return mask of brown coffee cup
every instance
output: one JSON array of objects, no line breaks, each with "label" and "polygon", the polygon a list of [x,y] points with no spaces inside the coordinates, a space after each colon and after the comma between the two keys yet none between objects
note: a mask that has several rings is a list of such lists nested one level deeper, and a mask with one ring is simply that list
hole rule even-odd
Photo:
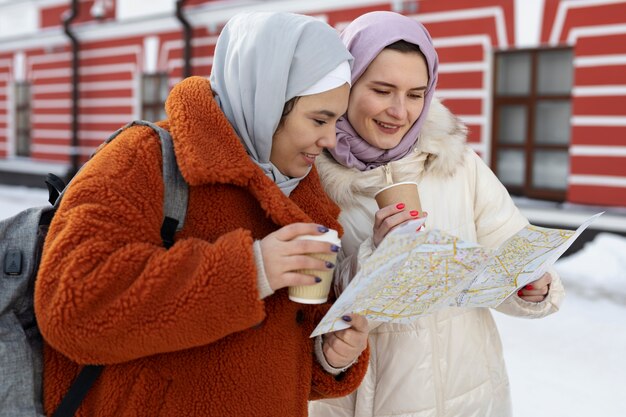
[{"label": "brown coffee cup", "polygon": [[[321,282],[315,284],[289,287],[289,298],[293,301],[306,304],[321,304],[326,302],[330,291],[333,277],[334,268],[326,268],[323,270],[300,270],[296,271],[321,278]],[[337,246],[342,246],[337,231],[331,229],[327,232],[321,235],[306,235],[298,236],[295,240],[312,240],[328,242]],[[307,255],[336,264],[337,253],[312,253]]]},{"label": "brown coffee cup", "polygon": [[406,210],[422,212],[418,189],[417,183],[413,182],[400,182],[388,186],[378,191],[374,196],[379,208],[386,207],[390,205],[396,205],[399,203],[404,203]]}]

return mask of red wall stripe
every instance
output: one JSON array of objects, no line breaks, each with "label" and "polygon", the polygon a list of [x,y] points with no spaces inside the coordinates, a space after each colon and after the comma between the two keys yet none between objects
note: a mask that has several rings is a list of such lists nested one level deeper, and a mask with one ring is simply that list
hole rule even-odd
[{"label": "red wall stripe", "polygon": [[626,13],[626,3],[613,3],[615,4],[593,5],[586,7],[572,8],[568,9],[566,17],[559,38],[562,43],[565,43],[572,28],[588,26],[615,24],[623,24]]},{"label": "red wall stripe", "polygon": [[445,106],[449,108],[454,114],[467,116],[472,115],[482,115],[482,99],[462,99],[446,98],[443,102]]},{"label": "red wall stripe", "polygon": [[482,45],[472,45],[470,46],[440,47],[436,49],[440,62],[450,63],[465,62],[482,62],[484,59],[484,50]]},{"label": "red wall stripe", "polygon": [[570,170],[572,174],[585,175],[605,175],[626,177],[626,157],[611,157],[589,156],[579,156],[573,155],[570,160]]},{"label": "red wall stripe", "polygon": [[622,65],[614,65],[591,67],[577,67],[575,70],[575,86],[611,85],[626,85],[626,64]]},{"label": "red wall stripe", "polygon": [[616,146],[626,146],[626,126],[573,126],[571,142],[572,145],[584,145],[607,146],[615,145]]},{"label": "red wall stripe", "polygon": [[458,89],[483,89],[483,72],[460,72],[458,73],[439,73],[437,88]]},{"label": "red wall stripe", "polygon": [[593,186],[583,185],[578,185],[570,184],[567,196],[567,200],[574,203],[598,205],[611,206],[626,206],[626,188],[622,187]]},{"label": "red wall stripe", "polygon": [[582,96],[576,97],[572,100],[573,108],[572,106],[573,115],[596,115],[600,116],[604,115],[609,116],[626,116],[626,95],[624,96],[598,96],[594,97]]},{"label": "red wall stripe", "polygon": [[[575,48],[576,48],[576,56],[588,56],[614,54],[626,54],[626,33],[624,34],[608,35],[600,36],[582,37],[578,38]],[[621,23],[626,23],[626,17],[625,15]]]}]

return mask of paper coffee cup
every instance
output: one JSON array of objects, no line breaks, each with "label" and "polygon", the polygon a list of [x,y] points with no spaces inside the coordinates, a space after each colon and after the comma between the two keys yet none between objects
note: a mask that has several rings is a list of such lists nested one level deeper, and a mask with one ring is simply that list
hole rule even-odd
[{"label": "paper coffee cup", "polygon": [[[306,304],[320,304],[326,302],[331,287],[334,269],[324,268],[324,270],[297,270],[299,272],[318,277],[323,280],[319,283],[308,285],[289,287],[289,298],[293,301]],[[337,231],[331,229],[327,232],[321,235],[306,235],[298,236],[295,240],[308,240],[323,241],[338,246],[342,246]],[[312,253],[307,255],[336,264],[337,253]]]},{"label": "paper coffee cup", "polygon": [[374,196],[379,208],[382,208],[391,205],[395,205],[399,203],[404,203],[406,210],[422,212],[417,183],[413,182],[400,182],[388,186],[378,191]]}]

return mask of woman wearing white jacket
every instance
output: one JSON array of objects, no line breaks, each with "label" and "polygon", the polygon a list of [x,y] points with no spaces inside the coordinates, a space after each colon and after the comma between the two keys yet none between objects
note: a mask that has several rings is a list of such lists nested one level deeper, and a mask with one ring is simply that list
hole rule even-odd
[{"label": "woman wearing white jacket", "polygon": [[[528,224],[494,174],[466,144],[466,127],[440,103],[432,98],[437,78],[437,56],[428,33],[416,20],[391,12],[372,12],[359,17],[342,32],[342,39],[355,58],[352,77],[353,83],[347,114],[337,125],[337,148],[319,157],[316,164],[326,190],[342,209],[340,220],[345,232],[342,242],[344,251],[338,283],[340,291],[354,275],[359,264],[367,258],[392,228],[421,215],[404,209],[402,204],[379,209],[373,197],[376,191],[393,182],[411,181],[418,182],[422,208],[428,212],[427,227],[444,231],[491,248],[496,247]],[[410,324],[380,324],[370,332],[370,367],[359,389],[349,397],[311,402],[309,409],[311,417],[355,416],[360,417],[507,417],[512,415],[509,387],[499,335],[489,308],[449,308],[420,318]],[[565,294],[558,276],[551,271],[504,301],[496,310],[515,316],[538,318],[556,312]]]}]

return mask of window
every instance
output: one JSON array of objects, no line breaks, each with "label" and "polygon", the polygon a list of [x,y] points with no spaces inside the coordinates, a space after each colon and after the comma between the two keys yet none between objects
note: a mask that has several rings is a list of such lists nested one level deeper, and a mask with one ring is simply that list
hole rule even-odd
[{"label": "window", "polygon": [[573,54],[571,49],[560,48],[496,53],[496,70],[494,99],[492,167],[499,178],[512,194],[523,195],[529,197],[561,201],[565,199],[569,169],[569,157],[568,150],[570,141],[571,95],[573,80]]},{"label": "window", "polygon": [[31,153],[31,99],[30,83],[25,82],[18,82],[14,84],[15,92],[15,156],[29,157]]},{"label": "window", "polygon": [[164,106],[167,96],[169,92],[168,79],[166,74],[144,74],[142,82],[142,119],[150,121],[157,121],[165,119],[166,117]]}]

